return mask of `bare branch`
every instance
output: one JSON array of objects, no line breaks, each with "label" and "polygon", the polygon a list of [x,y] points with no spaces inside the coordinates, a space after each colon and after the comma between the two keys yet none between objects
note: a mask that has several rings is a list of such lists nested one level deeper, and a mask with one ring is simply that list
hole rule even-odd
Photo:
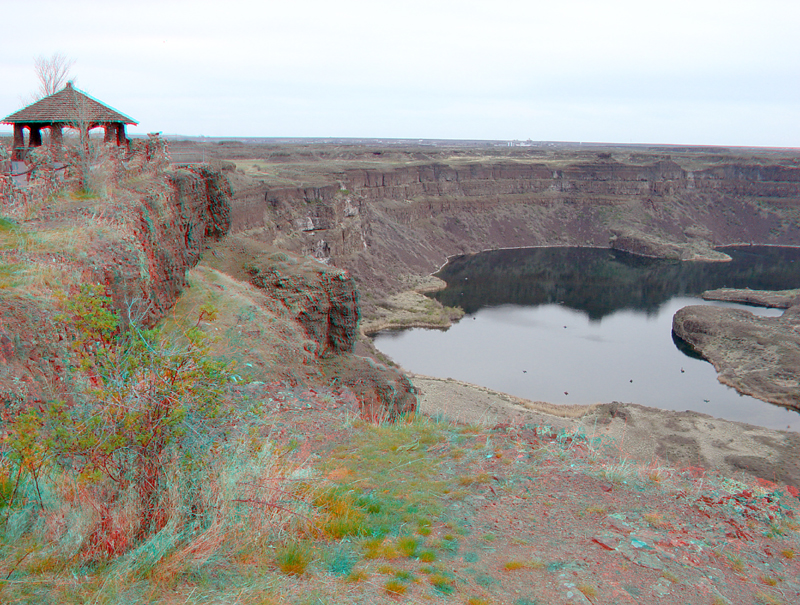
[{"label": "bare branch", "polygon": [[61,53],[54,53],[51,57],[37,56],[34,61],[34,69],[39,82],[39,87],[36,93],[37,98],[42,98],[53,94],[62,88],[71,77],[69,73],[71,68],[74,64],[74,60],[68,59]]}]

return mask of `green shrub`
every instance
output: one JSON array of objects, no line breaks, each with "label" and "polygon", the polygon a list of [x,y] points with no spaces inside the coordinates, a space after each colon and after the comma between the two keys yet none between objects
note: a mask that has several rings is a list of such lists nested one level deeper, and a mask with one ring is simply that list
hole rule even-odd
[{"label": "green shrub", "polygon": [[115,554],[165,527],[175,500],[169,493],[167,470],[189,477],[211,455],[223,431],[230,429],[234,418],[220,407],[229,374],[227,365],[210,358],[208,340],[199,323],[214,318],[214,309],[202,308],[197,323],[185,332],[183,346],[171,346],[156,329],[142,329],[130,317],[124,325],[101,285],[85,285],[61,298],[62,311],[56,318],[62,340],[68,344],[62,370],[53,383],[54,400],[22,408],[10,426],[2,450],[17,470],[16,487],[24,476],[32,481],[41,507],[39,478],[46,469],[74,477],[79,489],[92,491],[92,497],[104,511],[120,500],[133,498],[136,518],[131,535],[122,536],[108,513],[88,546],[98,556]]}]

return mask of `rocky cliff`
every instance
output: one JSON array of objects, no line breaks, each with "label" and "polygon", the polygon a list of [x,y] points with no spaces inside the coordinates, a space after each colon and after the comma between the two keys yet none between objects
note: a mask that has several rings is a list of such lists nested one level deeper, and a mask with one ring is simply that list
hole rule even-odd
[{"label": "rocky cliff", "polygon": [[219,173],[207,166],[198,166],[188,170],[179,170],[165,175],[164,185],[144,193],[140,202],[127,209],[128,224],[124,228],[131,235],[115,240],[98,240],[88,256],[84,280],[106,284],[120,311],[126,312],[129,305],[134,302],[143,316],[140,321],[147,325],[152,325],[164,316],[173,306],[177,297],[186,285],[186,272],[197,264],[208,241],[224,237],[230,226],[230,202],[232,193],[229,182]]},{"label": "rocky cliff", "polygon": [[14,268],[0,291],[0,392],[35,398],[41,395],[42,381],[60,369],[59,343],[54,339],[53,316],[55,312],[54,293],[71,289],[82,283],[104,283],[124,322],[130,315],[144,326],[152,326],[170,310],[186,283],[186,272],[197,264],[208,241],[222,236],[228,231],[231,193],[229,182],[218,172],[203,166],[195,170],[181,170],[157,176],[150,175],[137,180],[139,190],[129,189],[105,196],[82,200],[68,197],[56,200],[27,219],[9,222],[2,235],[2,272]]},{"label": "rocky cliff", "polygon": [[[238,234],[230,236],[212,247],[204,259],[202,265],[256,288],[274,320],[249,327],[249,338],[263,338],[277,330],[281,336],[291,334],[297,325],[304,334],[302,349],[297,351],[294,359],[279,360],[281,367],[262,368],[262,374],[270,376],[304,373],[314,381],[322,377],[326,382],[349,388],[357,397],[364,413],[375,418],[392,417],[416,411],[417,402],[414,387],[402,373],[354,354],[359,336],[360,306],[356,283],[347,271],[326,265],[312,258],[299,256]],[[252,351],[259,347],[252,341],[245,348]],[[242,317],[252,314],[243,309],[237,312]],[[236,324],[248,323],[240,320]]]},{"label": "rocky cliff", "polygon": [[276,179],[241,180],[234,196],[232,229],[349,269],[366,291],[386,292],[404,288],[403,276],[424,274],[435,270],[449,256],[495,248],[552,245],[609,246],[615,239],[617,248],[685,259],[716,258],[712,246],[736,243],[800,245],[800,165],[797,158],[750,155],[719,157],[702,164],[694,157],[665,158],[663,154],[574,153],[541,160],[536,157],[465,160],[386,162],[363,168],[350,168],[341,162],[324,169],[314,165],[315,186],[287,186]]},{"label": "rocky cliff", "polygon": [[[425,287],[420,278],[436,270],[450,256],[497,248],[544,246],[586,246],[609,247],[640,254],[686,260],[727,260],[714,246],[737,243],[800,245],[800,155],[791,152],[723,150],[714,151],[625,149],[594,150],[564,149],[535,149],[524,152],[470,151],[424,149],[376,151],[319,147],[258,156],[257,147],[235,152],[255,162],[231,165],[235,188],[230,229],[250,239],[348,270],[361,288],[362,309],[374,324],[387,310],[396,314],[400,292]],[[249,278],[277,295],[302,290],[271,274],[254,272]],[[331,347],[324,330],[315,332],[319,319],[298,311],[323,351]],[[427,320],[404,308],[412,325]],[[741,372],[721,371],[728,382]],[[785,396],[771,395],[766,398],[786,404]],[[693,343],[694,332],[687,328],[685,338]],[[697,344],[705,353],[714,347]]]},{"label": "rocky cliff", "polygon": [[318,344],[317,356],[323,357],[338,353],[348,353],[354,351],[359,317],[358,296],[353,279],[344,272],[329,269],[323,266],[314,267],[311,271],[284,272],[273,268],[265,269],[251,264],[247,269],[251,283],[285,306],[291,311],[297,322],[301,324],[311,339]]}]

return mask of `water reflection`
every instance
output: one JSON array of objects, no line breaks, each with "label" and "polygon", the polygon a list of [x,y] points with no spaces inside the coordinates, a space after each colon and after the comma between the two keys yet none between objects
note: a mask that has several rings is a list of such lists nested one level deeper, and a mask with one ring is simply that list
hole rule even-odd
[{"label": "water reflection", "polygon": [[438,275],[448,283],[448,288],[433,295],[446,306],[460,306],[469,314],[485,307],[509,304],[529,306],[551,303],[558,303],[585,313],[594,321],[622,309],[634,309],[654,313],[665,302],[675,296],[698,295],[705,290],[726,287],[776,290],[800,287],[800,249],[749,246],[720,248],[734,259],[727,263],[684,262],[642,257],[606,249],[566,248],[548,248],[517,250],[501,250],[453,258]]},{"label": "water reflection", "polygon": [[[451,286],[436,295],[445,304],[461,306],[470,314],[446,332],[418,329],[377,335],[375,344],[408,370],[423,374],[460,379],[530,399],[562,403],[625,401],[671,410],[694,410],[720,417],[776,428],[800,430],[800,414],[741,395],[718,382],[715,370],[709,363],[684,353],[671,338],[671,318],[678,309],[689,304],[709,304],[691,296],[717,286],[783,289],[799,286],[795,261],[800,259],[800,250],[750,248],[732,251],[733,263],[681,263],[636,257],[606,250],[552,249],[500,251],[452,261],[442,274]],[[780,315],[780,311],[748,308],[764,315]]]}]

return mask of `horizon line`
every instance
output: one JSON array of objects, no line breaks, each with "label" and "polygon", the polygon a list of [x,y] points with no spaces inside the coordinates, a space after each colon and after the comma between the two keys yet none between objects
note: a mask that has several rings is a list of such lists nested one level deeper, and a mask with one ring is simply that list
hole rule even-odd
[{"label": "horizon line", "polygon": [[[155,132],[166,140],[199,142],[204,140],[221,142],[228,141],[242,143],[260,141],[272,141],[277,143],[312,142],[319,144],[329,144],[338,142],[361,143],[385,143],[392,142],[428,145],[435,143],[486,144],[526,147],[556,146],[589,147],[654,147],[704,149],[747,149],[789,151],[800,151],[800,147],[784,146],[708,144],[692,143],[628,143],[604,141],[533,140],[529,139],[503,139],[451,138],[429,137],[385,137],[315,136],[262,136],[232,135],[214,136]],[[127,138],[146,138],[150,133],[129,133]],[[13,137],[13,130],[0,130],[0,137]]]}]

